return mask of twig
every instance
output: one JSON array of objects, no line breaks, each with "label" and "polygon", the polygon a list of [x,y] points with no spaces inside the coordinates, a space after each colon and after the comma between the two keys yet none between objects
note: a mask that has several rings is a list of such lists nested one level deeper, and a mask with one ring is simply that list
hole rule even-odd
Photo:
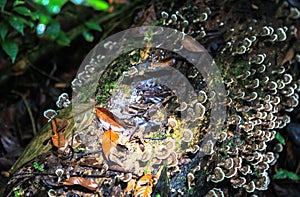
[{"label": "twig", "polygon": [[13,93],[20,96],[22,99],[28,112],[31,122],[32,126],[32,128],[34,136],[37,134],[35,123],[34,118],[32,114],[32,112],[26,99],[24,95],[19,92],[18,92],[14,90],[12,90],[12,94]]},{"label": "twig", "polygon": [[42,75],[46,76],[48,78],[58,82],[61,82],[62,80],[58,78],[51,75],[48,75],[47,73],[33,65],[33,64],[30,63],[29,66],[34,70],[38,72]]}]

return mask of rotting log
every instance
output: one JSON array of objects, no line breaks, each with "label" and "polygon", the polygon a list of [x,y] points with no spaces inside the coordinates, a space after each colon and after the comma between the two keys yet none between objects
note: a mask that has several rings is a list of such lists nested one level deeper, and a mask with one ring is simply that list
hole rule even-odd
[{"label": "rotting log", "polygon": [[[197,125],[198,130],[194,134],[193,143],[185,149],[177,148],[176,165],[172,166],[169,161],[155,169],[152,164],[143,163],[144,168],[134,171],[123,170],[117,160],[109,165],[103,161],[103,157],[110,156],[111,152],[104,152],[103,140],[108,129],[100,126],[104,122],[93,114],[81,118],[84,122],[69,120],[70,108],[61,110],[60,118],[68,119],[68,126],[64,131],[71,147],[66,153],[57,151],[51,143],[52,130],[49,125],[42,130],[41,137],[36,137],[12,170],[12,178],[7,189],[7,195],[22,191],[50,195],[89,195],[112,196],[145,194],[149,195],[172,196],[180,195],[187,196],[222,196],[261,195],[268,187],[273,166],[276,162],[279,144],[273,140],[276,133],[289,122],[288,112],[298,105],[296,93],[299,88],[299,74],[291,71],[297,63],[296,57],[287,51],[299,52],[292,43],[299,43],[299,37],[295,33],[296,13],[293,13],[292,5],[283,6],[285,2],[246,1],[210,2],[192,1],[176,3],[172,2],[159,3],[154,1],[145,12],[148,15],[143,15],[145,24],[155,24],[176,28],[196,38],[213,56],[222,73],[225,86],[228,92],[226,125],[216,137],[217,143],[212,147],[202,144],[204,136],[207,132],[208,118],[210,114],[210,102],[204,102],[205,114]],[[119,78],[122,72],[134,69],[142,69],[140,65],[151,62],[156,58],[157,63],[170,66],[179,70],[188,78],[198,92],[202,91],[212,98],[200,74],[196,72],[195,68],[176,54],[166,51],[142,49],[125,55],[113,62],[101,79],[97,94],[99,103],[118,98],[110,88],[106,89],[105,83],[113,86],[114,79],[108,78],[112,73],[117,73],[115,80]],[[175,135],[177,130],[183,133],[188,131],[175,128],[179,123],[174,111],[181,105],[176,98],[167,100],[171,104],[164,106],[169,114],[160,114],[168,124],[165,128],[172,127],[170,116],[175,119],[173,132],[168,135],[178,144],[182,144],[183,135]],[[146,136],[136,137],[134,142],[130,141],[127,145],[111,140],[121,153],[124,145],[130,153],[131,147],[136,148],[133,144],[143,147],[136,153],[142,155],[150,148],[149,139],[164,137],[160,135]],[[165,91],[153,94],[149,89],[151,97],[164,99],[173,94],[162,84],[154,83],[151,88]],[[137,114],[144,113],[144,107],[140,105],[134,108]],[[95,132],[99,132],[102,142],[97,144],[95,138]],[[36,154],[33,145],[40,147],[39,155],[28,157],[28,155]],[[90,145],[99,152],[89,157]],[[182,44],[186,50],[195,50],[190,44]],[[76,123],[84,125],[79,132]],[[210,154],[200,157],[200,153],[205,151]],[[65,174],[58,174],[57,169],[62,169]],[[192,149],[195,144],[202,150]],[[172,57],[176,61],[170,64]],[[142,99],[149,98],[141,94]],[[186,103],[187,107],[193,103]],[[150,167],[153,171],[147,171]]]}]

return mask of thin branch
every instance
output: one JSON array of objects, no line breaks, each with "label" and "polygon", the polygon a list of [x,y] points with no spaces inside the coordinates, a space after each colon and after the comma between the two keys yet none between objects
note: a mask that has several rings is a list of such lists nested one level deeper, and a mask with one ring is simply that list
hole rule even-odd
[{"label": "thin branch", "polygon": [[26,109],[27,110],[31,121],[33,133],[35,137],[36,133],[37,134],[35,122],[34,118],[32,114],[32,112],[28,103],[24,95],[21,93],[14,90],[12,90],[12,94],[13,93],[20,96],[22,99],[25,105]]}]

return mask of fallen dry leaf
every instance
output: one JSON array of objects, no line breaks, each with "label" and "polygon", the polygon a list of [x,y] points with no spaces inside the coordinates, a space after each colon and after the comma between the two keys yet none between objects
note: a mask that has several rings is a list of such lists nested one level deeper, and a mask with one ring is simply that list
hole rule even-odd
[{"label": "fallen dry leaf", "polygon": [[130,180],[127,184],[127,188],[126,186],[125,192],[126,194],[130,194],[131,192],[135,190],[136,182],[136,181],[137,180],[134,179]]},{"label": "fallen dry leaf", "polygon": [[99,119],[103,125],[106,129],[112,129],[114,131],[124,131],[125,123],[116,116],[111,112],[107,109],[106,108],[96,107],[96,114]]},{"label": "fallen dry leaf", "polygon": [[137,182],[135,190],[135,196],[146,197],[151,197],[153,183],[152,174],[146,174],[140,178]]},{"label": "fallen dry leaf", "polygon": [[52,126],[53,136],[51,137],[53,145],[60,150],[60,149],[64,149],[66,145],[66,137],[64,131],[68,124],[66,120],[64,120],[57,118],[53,118],[51,121]]},{"label": "fallen dry leaf", "polygon": [[72,177],[62,182],[63,185],[68,186],[79,185],[88,189],[92,191],[95,191],[97,189],[98,185],[93,179],[86,179],[82,177]]},{"label": "fallen dry leaf", "polygon": [[110,153],[110,151],[112,147],[116,147],[118,143],[119,142],[117,142],[119,138],[119,134],[116,133],[110,129],[108,130],[100,137],[102,140],[102,149],[105,156],[108,157]]},{"label": "fallen dry leaf", "polygon": [[166,59],[166,60],[155,63],[150,66],[149,69],[153,70],[154,69],[158,67],[165,68],[169,67],[175,64],[176,60],[173,58],[169,58],[171,59]]}]

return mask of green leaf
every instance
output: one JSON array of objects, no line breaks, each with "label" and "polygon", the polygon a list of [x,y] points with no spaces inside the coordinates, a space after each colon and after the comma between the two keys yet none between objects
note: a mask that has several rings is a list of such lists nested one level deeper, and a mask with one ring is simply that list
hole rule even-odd
[{"label": "green leaf", "polygon": [[61,8],[67,1],[68,0],[50,0],[48,5],[46,6],[49,12],[53,14],[58,14],[60,12]]},{"label": "green leaf", "polygon": [[8,40],[4,40],[2,43],[2,47],[3,49],[10,58],[11,58],[12,62],[13,63],[14,63],[18,52],[18,47],[17,43],[10,39],[6,39]]},{"label": "green leaf", "polygon": [[65,46],[69,46],[69,45],[71,41],[67,36],[65,33],[66,32],[60,31],[59,34],[58,39],[57,37],[56,42],[60,45]]},{"label": "green leaf", "polygon": [[102,29],[98,23],[94,22],[90,21],[92,22],[86,22],[85,25],[87,27],[90,29],[95,30],[101,32],[102,30]]},{"label": "green leaf", "polygon": [[4,10],[7,0],[0,0],[0,6],[2,11],[4,11]]},{"label": "green leaf", "polygon": [[11,15],[8,20],[11,26],[23,35],[24,35],[24,20],[20,17],[14,16],[16,15]]},{"label": "green leaf", "polygon": [[31,16],[31,12],[28,8],[20,6],[18,7],[14,7],[13,10],[18,13],[25,16]]},{"label": "green leaf", "polygon": [[52,20],[50,24],[50,25],[47,26],[46,34],[49,38],[53,40],[57,38],[59,36],[60,30],[60,25],[58,21],[54,20]]},{"label": "green leaf", "polygon": [[285,145],[285,140],[283,136],[278,132],[277,132],[275,136],[276,139],[283,145]]},{"label": "green leaf", "polygon": [[284,169],[280,168],[277,173],[272,177],[275,179],[285,179],[287,178],[293,180],[300,180],[299,176],[297,174]]},{"label": "green leaf", "polygon": [[2,40],[4,40],[7,34],[8,30],[8,25],[5,23],[1,22],[0,25],[0,36]]},{"label": "green leaf", "polygon": [[13,2],[13,7],[16,7],[17,5],[21,5],[25,3],[24,1],[15,0],[14,4]]},{"label": "green leaf", "polygon": [[86,6],[94,7],[92,8],[99,11],[104,10],[108,10],[109,6],[109,5],[106,1],[100,0],[86,0],[85,3]]},{"label": "green leaf", "polygon": [[47,25],[50,21],[51,19],[51,17],[47,15],[41,14],[39,14],[39,19],[40,19],[39,23]]},{"label": "green leaf", "polygon": [[86,30],[85,29],[82,33],[83,36],[86,41],[91,42],[94,40],[94,36]]}]

